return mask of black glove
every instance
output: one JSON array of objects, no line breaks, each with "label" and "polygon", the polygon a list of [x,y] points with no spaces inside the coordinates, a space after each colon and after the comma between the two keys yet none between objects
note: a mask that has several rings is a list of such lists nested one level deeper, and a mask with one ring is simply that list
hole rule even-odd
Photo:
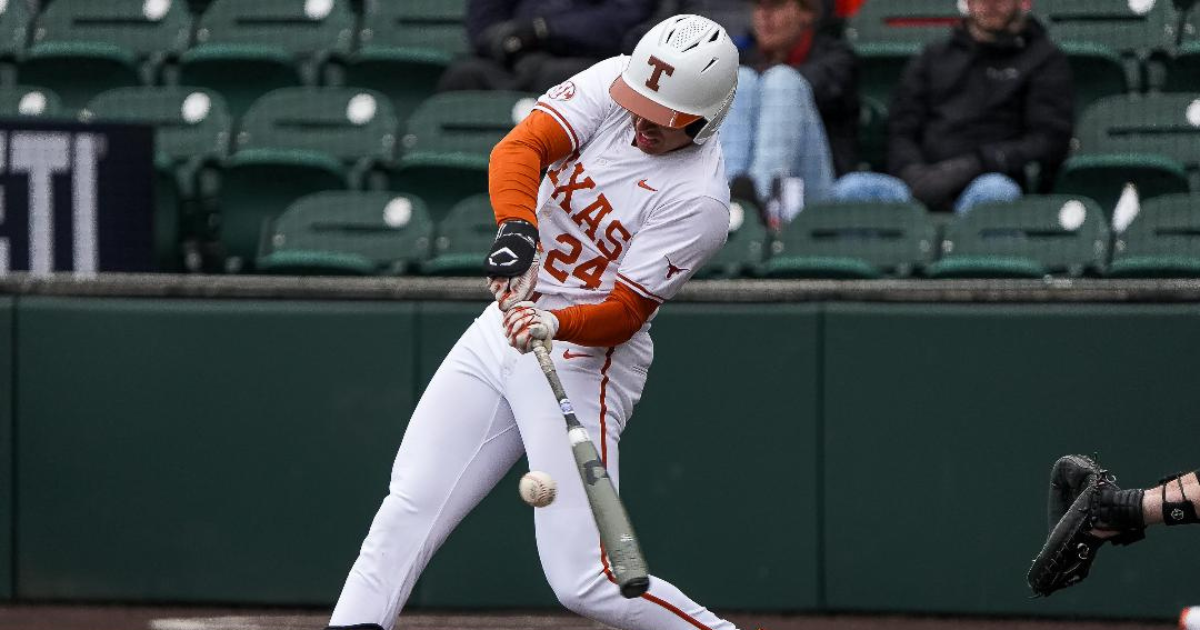
[{"label": "black glove", "polygon": [[483,51],[486,56],[501,64],[510,65],[515,58],[527,52],[537,49],[548,34],[547,22],[542,18],[534,18],[533,20],[523,21],[512,20],[495,24],[484,31],[482,35],[483,43]]},{"label": "black glove", "polygon": [[948,209],[960,193],[969,185],[971,181],[983,173],[983,169],[980,159],[974,155],[968,155],[928,165],[923,164],[906,167],[900,176],[910,188],[914,197],[932,209],[943,210]]},{"label": "black glove", "polygon": [[[1048,596],[1058,590],[1077,584],[1087,577],[1100,547],[1106,542],[1118,545],[1126,545],[1143,539],[1145,526],[1142,510],[1143,490],[1122,490],[1115,484],[1115,478],[1091,459],[1081,455],[1069,455],[1059,459],[1052,469],[1048,505],[1049,536],[1040,552],[1035,558],[1027,576],[1028,584],[1037,596]],[[1121,532],[1115,537],[1104,539],[1089,533],[1094,529]]]},{"label": "black glove", "polygon": [[517,303],[531,299],[535,289],[540,268],[540,247],[538,229],[530,223],[522,220],[509,220],[502,224],[484,265],[484,270],[488,280],[488,286],[502,310],[506,311]]}]

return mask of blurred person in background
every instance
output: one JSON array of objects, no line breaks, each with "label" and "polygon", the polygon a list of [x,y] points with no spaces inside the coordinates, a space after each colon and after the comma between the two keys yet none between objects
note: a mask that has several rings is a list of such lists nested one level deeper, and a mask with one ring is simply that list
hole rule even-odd
[{"label": "blurred person in background", "polygon": [[947,39],[929,44],[907,67],[889,108],[887,174],[853,173],[836,183],[834,195],[842,201],[907,201],[915,198],[934,210],[964,212],[981,203],[1016,200],[1024,193],[1027,168],[1035,163],[1040,169],[1040,182],[1050,182],[1067,155],[1074,122],[1072,75],[1065,54],[1050,40],[1043,25],[1028,14],[1028,0],[967,0],[968,15]]},{"label": "blurred person in background", "polygon": [[726,157],[726,172],[736,197],[757,201],[769,225],[777,226],[792,219],[805,204],[828,198],[836,176],[855,168],[859,103],[857,87],[858,60],[850,46],[838,36],[822,28],[823,0],[752,0],[752,33],[739,41],[743,64],[739,73],[739,89],[721,137]]},{"label": "blurred person in background", "polygon": [[466,26],[470,43],[477,56],[461,60],[452,65],[442,77],[438,87],[439,91],[466,90],[509,90],[541,92],[569,78],[603,59],[623,52],[627,43],[627,33],[650,18],[659,0],[470,0],[467,9]]}]

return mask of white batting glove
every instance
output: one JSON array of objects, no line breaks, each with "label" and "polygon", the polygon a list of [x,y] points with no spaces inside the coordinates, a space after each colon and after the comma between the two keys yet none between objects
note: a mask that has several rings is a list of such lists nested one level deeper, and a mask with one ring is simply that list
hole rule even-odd
[{"label": "white batting glove", "polygon": [[523,353],[528,353],[538,344],[543,345],[548,351],[551,347],[551,342],[558,330],[559,324],[556,316],[548,311],[536,308],[532,302],[525,301],[516,303],[506,312],[503,323],[506,336],[511,346]]},{"label": "white batting glove", "polygon": [[493,295],[501,310],[507,312],[517,303],[529,300],[536,288],[540,266],[540,251],[536,251],[529,267],[523,274],[513,277],[490,276],[487,280],[488,289]]}]

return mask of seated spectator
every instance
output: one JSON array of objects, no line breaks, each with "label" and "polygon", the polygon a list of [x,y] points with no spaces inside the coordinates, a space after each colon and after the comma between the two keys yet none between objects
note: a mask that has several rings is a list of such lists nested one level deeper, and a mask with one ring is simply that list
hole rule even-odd
[{"label": "seated spectator", "polygon": [[753,37],[744,38],[737,94],[721,134],[727,173],[736,196],[753,198],[768,209],[768,223],[774,225],[789,221],[807,203],[821,200],[829,196],[835,175],[849,171],[855,166],[859,104],[857,89],[857,58],[847,43],[815,27],[821,17],[822,0],[754,0],[752,20]]},{"label": "seated spectator", "polygon": [[444,73],[438,87],[439,91],[464,90],[509,90],[541,92],[567,79],[597,62],[622,52],[626,33],[649,18],[657,4],[656,0],[470,0],[467,8],[466,27],[472,48],[478,56],[458,61]]},{"label": "seated spectator", "polygon": [[947,40],[932,43],[908,65],[890,106],[888,162],[889,175],[855,172],[836,183],[834,196],[843,200],[907,201],[914,197],[934,210],[966,211],[979,203],[1013,200],[1022,196],[1028,164],[1040,165],[1042,182],[1049,182],[1067,155],[1073,127],[1073,81],[1066,57],[1048,37],[1043,26],[1023,9],[1024,0],[967,0],[968,15]]}]

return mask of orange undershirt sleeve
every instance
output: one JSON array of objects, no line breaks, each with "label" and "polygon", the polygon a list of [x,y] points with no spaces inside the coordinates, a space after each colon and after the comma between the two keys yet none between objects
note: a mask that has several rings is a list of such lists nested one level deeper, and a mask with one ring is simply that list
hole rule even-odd
[{"label": "orange undershirt sleeve", "polygon": [[489,167],[489,195],[498,224],[511,219],[521,219],[537,225],[536,212],[536,203],[542,172],[551,164],[569,155],[573,149],[572,142],[566,130],[548,114],[535,110],[515,127],[491,152]]},{"label": "orange undershirt sleeve", "polygon": [[629,340],[643,325],[659,306],[659,302],[640,296],[619,281],[604,302],[596,304],[575,306],[550,311],[559,319],[559,329],[555,338],[586,346],[601,347],[616,346]]}]

